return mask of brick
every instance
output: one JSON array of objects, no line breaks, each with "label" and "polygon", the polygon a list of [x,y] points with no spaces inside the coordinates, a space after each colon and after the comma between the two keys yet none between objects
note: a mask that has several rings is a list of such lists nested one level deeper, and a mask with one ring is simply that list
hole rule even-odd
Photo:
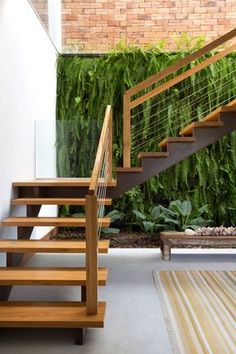
[{"label": "brick", "polygon": [[[166,38],[168,45],[168,49],[175,50],[176,46],[173,40],[173,37],[185,31],[191,36],[196,36],[201,34],[205,34],[207,42],[228,31],[235,27],[236,23],[236,0],[175,0],[159,0],[158,2],[153,0],[80,0],[62,0],[62,20],[63,42],[65,46],[79,46],[88,50],[106,50],[113,47],[124,35],[128,43],[136,43],[139,45],[145,45],[156,42],[158,38]],[[31,0],[38,8],[41,18],[47,21],[46,0]]]}]

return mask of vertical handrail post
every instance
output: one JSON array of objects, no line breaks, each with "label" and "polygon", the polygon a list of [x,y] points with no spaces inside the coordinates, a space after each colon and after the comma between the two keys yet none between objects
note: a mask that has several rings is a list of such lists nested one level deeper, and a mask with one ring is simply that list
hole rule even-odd
[{"label": "vertical handrail post", "polygon": [[124,94],[123,103],[123,167],[131,167],[131,118],[130,99],[130,95],[127,93]]},{"label": "vertical handrail post", "polygon": [[98,312],[98,258],[97,254],[98,238],[98,230],[97,207],[97,195],[86,195],[86,204],[85,208],[86,214],[86,300],[87,314],[97,314]]}]

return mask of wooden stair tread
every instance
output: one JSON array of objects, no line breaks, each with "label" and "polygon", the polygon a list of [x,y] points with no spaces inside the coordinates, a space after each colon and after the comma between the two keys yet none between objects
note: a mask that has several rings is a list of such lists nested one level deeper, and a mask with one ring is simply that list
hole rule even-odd
[{"label": "wooden stair tread", "polygon": [[152,157],[157,158],[168,157],[169,155],[169,153],[167,152],[140,152],[138,156],[139,159]]},{"label": "wooden stair tread", "polygon": [[[39,179],[24,181],[16,181],[12,183],[13,187],[89,187],[91,180],[91,178],[53,178],[51,179]],[[116,180],[112,179],[113,180],[107,183],[106,184],[110,187],[115,187],[116,185]]]},{"label": "wooden stair tread", "polygon": [[113,170],[116,172],[121,172],[134,173],[138,173],[143,172],[143,168],[141,167],[118,167]]},{"label": "wooden stair tread", "polygon": [[225,107],[236,106],[236,97],[235,99],[231,101],[227,104],[226,103]]},{"label": "wooden stair tread", "polygon": [[[12,205],[85,205],[85,198],[19,198],[11,200]],[[112,199],[109,198],[98,200],[101,201],[106,205],[111,205],[112,201]]]},{"label": "wooden stair tread", "polygon": [[[64,240],[50,240],[46,241],[38,240],[0,240],[0,252],[19,253],[85,253],[86,249],[86,241]],[[98,243],[98,253],[108,253],[109,245],[110,240],[100,240]]]},{"label": "wooden stair tread", "polygon": [[[86,222],[85,218],[63,217],[10,217],[1,222],[2,227],[3,226],[63,226],[80,227],[84,227],[86,226]],[[99,225],[103,227],[109,227],[110,223],[110,218],[105,217],[98,220]]]},{"label": "wooden stair tread", "polygon": [[193,137],[170,137],[166,138],[159,143],[159,147],[164,148],[162,147],[166,147],[169,143],[191,143],[196,141],[197,140]]},{"label": "wooden stair tread", "polygon": [[216,121],[220,120],[219,119],[219,114],[221,111],[221,107],[218,108],[212,112],[210,113],[202,119],[203,122]]},{"label": "wooden stair tread", "polygon": [[224,112],[236,112],[236,106],[235,105],[233,106],[223,106],[221,109],[221,113]]},{"label": "wooden stair tread", "polygon": [[223,123],[222,121],[201,121],[197,122],[194,122],[190,124],[184,128],[180,131],[179,135],[189,135],[193,133],[193,129],[196,128],[204,128],[206,127],[211,128],[215,128],[220,127],[224,124]]},{"label": "wooden stair tread", "polygon": [[222,112],[229,107],[232,107],[232,110],[235,105],[236,107],[236,99],[233,100],[226,105],[218,108],[214,110],[214,111],[210,113],[201,120],[205,122],[213,121],[217,121],[219,118],[219,113]]},{"label": "wooden stair tread", "polygon": [[43,327],[80,328],[95,327],[99,328],[104,326],[104,322],[106,303],[104,302],[99,302],[98,307],[98,313],[95,315],[87,315],[86,308],[86,304],[78,302],[25,302],[15,302],[9,301],[7,302],[0,302],[0,327]]},{"label": "wooden stair tread", "polygon": [[[31,268],[9,267],[11,268],[0,267],[0,284],[3,285],[71,285],[82,286],[86,285],[86,270],[83,268]],[[107,268],[98,268],[98,285],[101,286],[107,285],[106,284],[108,272]]]}]

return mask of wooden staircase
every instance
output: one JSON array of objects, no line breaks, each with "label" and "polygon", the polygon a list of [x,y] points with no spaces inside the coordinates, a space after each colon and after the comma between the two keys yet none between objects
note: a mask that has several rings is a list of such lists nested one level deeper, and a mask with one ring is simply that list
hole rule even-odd
[{"label": "wooden staircase", "polygon": [[[99,214],[99,206],[110,205],[112,200],[101,195],[100,190],[108,187],[113,189],[117,182],[111,178],[111,166],[112,160],[107,161],[103,157],[108,154],[104,147],[104,140],[111,139],[112,113],[108,105],[93,171],[91,178],[35,180],[31,181],[21,181],[13,182],[13,188],[17,190],[18,197],[12,200],[12,205],[26,205],[26,216],[19,217],[11,216],[1,222],[1,226],[6,227],[17,226],[17,239],[10,239],[0,240],[0,252],[6,252],[7,258],[6,267],[0,267],[0,327],[64,327],[77,328],[76,343],[83,345],[86,327],[104,327],[104,322],[106,303],[98,301],[98,294],[97,287],[106,285],[109,271],[105,268],[98,268],[98,253],[108,253],[109,240],[98,240],[99,229],[110,226],[110,219]],[[56,301],[50,302],[36,301],[8,301],[9,296],[12,286],[20,286],[36,286],[40,285],[49,286],[77,286],[81,288],[81,301]],[[83,268],[73,267],[45,267],[25,267],[21,265],[23,254],[31,255],[37,253],[62,253],[85,254],[85,264]],[[56,228],[63,226],[84,228],[86,236],[84,241],[64,241],[46,239],[36,240],[30,240],[32,229],[37,226],[52,226]],[[85,206],[85,218],[71,217],[38,217],[42,205],[76,205]],[[105,169],[102,161],[106,163]]]},{"label": "wooden staircase", "polygon": [[[227,34],[134,87],[126,91],[124,98],[124,162],[122,167],[116,169],[117,177],[115,181],[112,177],[112,117],[111,106],[107,108],[96,157],[91,178],[55,179],[49,179],[13,182],[13,186],[18,192],[17,198],[12,200],[12,205],[26,205],[26,216],[18,217],[12,216],[2,221],[1,226],[8,227],[17,226],[17,240],[0,240],[0,252],[7,252],[7,266],[0,269],[0,327],[69,327],[78,329],[76,343],[83,344],[85,328],[90,327],[104,327],[105,303],[98,301],[98,295],[97,286],[104,286],[107,281],[107,269],[98,267],[97,263],[98,253],[108,253],[108,241],[98,241],[99,228],[109,226],[110,220],[99,213],[104,209],[100,206],[111,205],[111,199],[119,196],[131,188],[144,182],[151,177],[158,174],[236,129],[236,98],[213,111],[200,121],[192,122],[181,130],[178,137],[169,137],[163,140],[159,144],[160,151],[153,152],[140,152],[139,157],[140,166],[131,167],[131,110],[188,77],[227,55],[236,49],[236,44],[205,60],[193,68],[156,87],[156,83],[229,40],[236,36],[236,28]],[[44,302],[38,301],[16,302],[8,301],[11,286],[24,285],[75,285],[81,287],[81,301],[70,302]],[[85,268],[28,268],[20,266],[23,254],[42,253],[84,253],[86,257]],[[85,228],[86,241],[67,241],[29,240],[34,226],[50,226],[59,227],[64,226],[81,227]],[[41,205],[80,205],[85,206],[85,218],[38,217]],[[142,90],[146,92],[133,100],[131,98]],[[144,90],[149,87],[155,87],[150,91]],[[104,189],[108,190],[104,198]]]},{"label": "wooden staircase", "polygon": [[[150,178],[160,173],[214,142],[225,135],[230,133],[236,129],[236,96],[232,97],[226,104],[216,109],[207,115],[200,121],[194,121],[181,130],[178,137],[168,137],[158,143],[160,151],[140,152],[138,156],[139,166],[131,166],[131,150],[132,142],[136,143],[132,138],[132,111],[141,105],[148,102],[151,107],[151,100],[154,96],[158,103],[158,95],[180,83],[201,71],[210,65],[217,62],[236,50],[236,44],[225,45],[228,40],[232,41],[236,35],[236,29],[233,30],[186,57],[173,64],[160,72],[153,75],[125,92],[123,102],[123,167],[116,168],[117,178],[117,187],[109,191],[108,196],[112,198],[118,197],[133,187],[141,184]],[[224,46],[224,49],[217,52],[196,64],[193,62],[220,46]],[[177,71],[190,64],[190,68],[168,80],[168,77]],[[145,108],[141,106],[138,124],[139,126],[142,115]],[[164,79],[167,79],[163,84],[159,82]],[[163,120],[163,116],[159,116],[159,120]],[[173,123],[176,119],[173,115]],[[151,124],[152,129],[156,127]],[[152,141],[154,140],[153,134]]]},{"label": "wooden staircase", "polygon": [[148,179],[164,171],[179,162],[195,153],[201,149],[211,144],[220,138],[236,130],[236,98],[226,106],[219,108],[208,115],[200,122],[193,122],[180,131],[179,137],[172,137],[166,138],[159,143],[160,152],[141,152],[138,156],[141,168],[133,167],[116,168],[117,176],[117,187],[113,190],[110,191],[109,196],[113,198],[120,196],[126,191],[137,185],[144,183]]}]

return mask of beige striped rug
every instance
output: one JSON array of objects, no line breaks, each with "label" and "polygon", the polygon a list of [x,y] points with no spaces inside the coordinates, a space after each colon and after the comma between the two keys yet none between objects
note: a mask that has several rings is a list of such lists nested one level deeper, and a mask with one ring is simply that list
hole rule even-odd
[{"label": "beige striped rug", "polygon": [[236,353],[236,271],[158,271],[153,273],[155,281],[160,297],[168,330],[174,353],[189,354],[210,353],[219,354]]}]

